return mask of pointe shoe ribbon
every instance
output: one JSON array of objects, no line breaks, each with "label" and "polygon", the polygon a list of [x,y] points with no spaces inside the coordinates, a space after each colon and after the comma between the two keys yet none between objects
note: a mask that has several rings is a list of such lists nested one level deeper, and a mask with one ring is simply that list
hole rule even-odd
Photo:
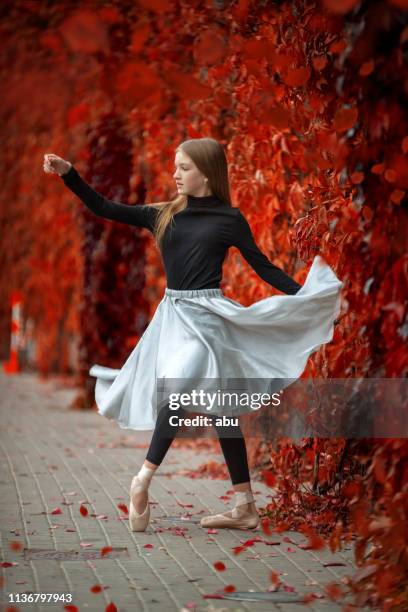
[{"label": "pointe shoe ribbon", "polygon": [[132,531],[145,531],[149,523],[150,515],[150,508],[149,499],[147,502],[146,507],[142,514],[137,513],[134,506],[132,499],[133,495],[137,492],[143,490],[147,490],[147,486],[139,479],[137,475],[133,478],[130,489],[129,521],[129,524]]},{"label": "pointe shoe ribbon", "polygon": [[204,517],[201,519],[200,524],[203,527],[241,529],[255,529],[259,523],[259,516],[257,512],[238,512],[237,507],[244,505],[249,504],[255,501],[252,492],[235,492],[236,504],[229,516],[226,514],[217,514]]}]

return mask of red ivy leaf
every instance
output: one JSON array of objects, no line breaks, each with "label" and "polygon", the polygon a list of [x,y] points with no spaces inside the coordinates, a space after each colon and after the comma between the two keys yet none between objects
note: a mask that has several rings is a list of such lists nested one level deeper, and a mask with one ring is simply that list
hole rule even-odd
[{"label": "red ivy leaf", "polygon": [[304,86],[308,81],[310,77],[311,72],[309,67],[302,67],[298,68],[290,68],[285,76],[282,76],[282,79],[287,85],[297,87]]},{"label": "red ivy leaf", "polygon": [[254,545],[256,541],[261,541],[257,539],[248,539],[250,540],[246,540],[243,544],[243,546],[247,547],[252,546]]},{"label": "red ivy leaf", "polygon": [[109,6],[105,6],[99,10],[99,16],[101,20],[108,24],[112,24],[120,22],[122,20],[122,16],[120,12],[114,7]]},{"label": "red ivy leaf", "polygon": [[325,590],[328,595],[330,599],[334,600],[339,599],[342,595],[342,591],[339,585],[335,583],[330,583],[324,586]]},{"label": "red ivy leaf", "polygon": [[359,73],[361,76],[367,76],[373,72],[375,65],[375,61],[374,63],[373,59],[362,64],[360,68]]},{"label": "red ivy leaf", "polygon": [[390,198],[391,201],[396,204],[400,204],[400,203],[402,199],[405,195],[405,191],[400,190],[396,189],[391,193]]},{"label": "red ivy leaf", "polygon": [[363,172],[353,172],[350,177],[353,184],[359,184],[364,180],[365,176]]},{"label": "red ivy leaf", "polygon": [[276,476],[271,471],[267,470],[263,470],[262,472],[262,476],[264,481],[266,485],[270,487],[274,487],[276,483]]},{"label": "red ivy leaf", "polygon": [[318,56],[313,57],[312,62],[314,69],[317,71],[321,70],[327,65],[328,61],[326,56],[322,55]]},{"label": "red ivy leaf", "polygon": [[373,463],[373,467],[374,473],[376,479],[380,484],[384,484],[387,480],[387,476],[386,472],[383,458],[380,456],[376,456],[374,459]]},{"label": "red ivy leaf", "polygon": [[323,5],[331,12],[335,14],[344,15],[350,11],[358,4],[360,0],[323,0]]},{"label": "red ivy leaf", "polygon": [[213,564],[214,568],[218,571],[224,571],[226,568],[225,564],[223,562],[219,561],[218,561]]},{"label": "red ivy leaf", "polygon": [[396,171],[394,169],[390,168],[388,168],[384,173],[384,177],[388,182],[393,183],[396,181],[397,175]]},{"label": "red ivy leaf", "polygon": [[383,163],[379,163],[381,164],[374,164],[371,168],[371,172],[375,174],[381,175],[384,172],[385,168],[385,164]]},{"label": "red ivy leaf", "polygon": [[358,118],[358,112],[357,108],[353,107],[354,108],[339,108],[336,113],[334,119],[334,127],[337,131],[341,132],[346,131],[352,128],[356,122]]},{"label": "red ivy leaf", "polygon": [[123,513],[127,515],[128,514],[128,510],[127,505],[123,503],[118,503],[117,506]]},{"label": "red ivy leaf", "polygon": [[86,507],[85,506],[81,504],[79,509],[82,516],[84,516],[84,517],[88,515],[88,511]]},{"label": "red ivy leaf", "polygon": [[270,527],[271,522],[270,521],[268,518],[262,518],[261,521],[261,528],[264,534],[269,536],[272,533]]},{"label": "red ivy leaf", "polygon": [[272,570],[270,576],[270,580],[273,585],[277,585],[281,583],[281,579],[279,578],[279,574],[275,571]]}]

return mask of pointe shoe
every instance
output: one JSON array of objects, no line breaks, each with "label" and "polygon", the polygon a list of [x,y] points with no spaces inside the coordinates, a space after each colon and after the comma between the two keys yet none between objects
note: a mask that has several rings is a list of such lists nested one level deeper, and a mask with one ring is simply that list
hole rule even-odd
[{"label": "pointe shoe", "polygon": [[129,520],[129,524],[132,531],[145,531],[149,523],[150,515],[150,507],[149,500],[148,498],[145,510],[141,514],[137,513],[132,500],[134,494],[141,491],[147,491],[154,471],[153,469],[142,466],[142,467],[138,474],[133,477],[130,489]]},{"label": "pointe shoe", "polygon": [[132,499],[133,494],[135,493],[135,489],[141,490],[140,487],[141,483],[137,476],[134,476],[131,486],[130,491],[129,521],[129,524],[132,531],[145,531],[149,523],[150,515],[150,508],[149,499],[147,502],[146,507],[142,514],[137,513],[134,506]]},{"label": "pointe shoe", "polygon": [[258,512],[237,510],[240,506],[244,506],[255,501],[252,493],[239,491],[235,493],[236,499],[236,505],[229,513],[212,515],[201,518],[200,524],[202,527],[240,529],[255,529],[258,525],[260,521]]}]

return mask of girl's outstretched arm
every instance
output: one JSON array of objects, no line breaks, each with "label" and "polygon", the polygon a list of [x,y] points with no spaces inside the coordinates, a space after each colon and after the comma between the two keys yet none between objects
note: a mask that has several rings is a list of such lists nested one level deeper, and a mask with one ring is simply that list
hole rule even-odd
[{"label": "girl's outstretched arm", "polygon": [[70,168],[65,174],[60,174],[61,178],[67,187],[80,198],[85,205],[94,213],[98,216],[111,220],[121,222],[130,225],[147,228],[153,233],[157,213],[157,209],[149,205],[128,205],[110,200],[92,188],[80,175],[72,164]]},{"label": "girl's outstretched arm", "polygon": [[277,289],[287,294],[296,294],[302,286],[280,268],[272,263],[259,248],[256,243],[250,227],[244,215],[237,208],[237,218],[232,228],[231,241],[231,245],[236,246],[240,251],[246,260],[261,278]]}]

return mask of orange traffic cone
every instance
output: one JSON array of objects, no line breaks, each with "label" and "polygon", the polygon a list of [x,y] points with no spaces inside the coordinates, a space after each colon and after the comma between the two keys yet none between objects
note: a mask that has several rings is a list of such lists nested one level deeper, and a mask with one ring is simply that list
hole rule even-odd
[{"label": "orange traffic cone", "polygon": [[18,359],[18,349],[20,345],[21,337],[22,304],[23,300],[22,295],[20,291],[13,291],[11,295],[11,307],[12,311],[11,332],[10,354],[9,361],[4,363],[3,366],[4,371],[10,374],[15,374],[21,371]]}]

